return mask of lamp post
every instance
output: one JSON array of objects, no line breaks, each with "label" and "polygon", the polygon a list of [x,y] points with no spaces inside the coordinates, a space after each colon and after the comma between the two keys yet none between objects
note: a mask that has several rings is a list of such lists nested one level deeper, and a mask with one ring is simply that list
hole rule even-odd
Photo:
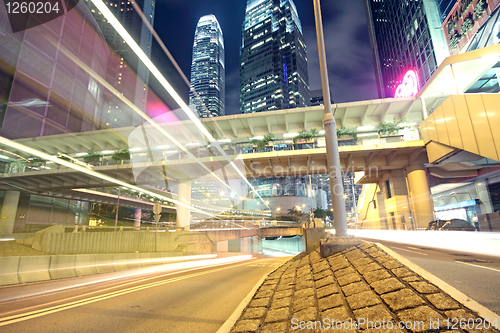
[{"label": "lamp post", "polygon": [[318,47],[324,106],[324,123],[328,170],[332,200],[332,205],[334,209],[334,220],[336,232],[336,237],[347,237],[347,222],[345,208],[345,200],[342,195],[343,189],[341,174],[340,161],[336,128],[336,123],[331,110],[331,104],[327,66],[322,22],[320,4],[320,0],[313,0],[314,6],[316,28]]},{"label": "lamp post", "polygon": [[[470,193],[466,192],[452,192],[451,191],[450,196],[454,196],[458,194],[469,195],[471,201],[472,199],[472,197]],[[455,197],[457,201],[458,203],[458,199]]]}]

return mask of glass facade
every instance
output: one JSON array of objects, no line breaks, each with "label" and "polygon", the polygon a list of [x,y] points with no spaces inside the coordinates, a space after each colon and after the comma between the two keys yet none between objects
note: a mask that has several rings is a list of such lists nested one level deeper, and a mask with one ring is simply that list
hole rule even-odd
[{"label": "glass facade", "polygon": [[81,62],[99,76],[105,77],[112,52],[108,49],[105,39],[90,12],[83,3],[79,3],[75,8],[63,16],[49,22],[21,32],[13,33],[8,23],[5,7],[0,6],[0,93],[0,135],[10,139],[42,136],[72,132],[89,131],[101,128],[101,111],[104,105],[103,86],[74,63]]},{"label": "glass facade", "polygon": [[[106,79],[116,90],[142,111],[147,112],[148,95],[152,93],[149,89],[149,72],[145,65],[124,41],[112,25],[105,20],[103,15],[90,0],[83,1],[90,10],[115,55],[108,65]],[[129,0],[110,0],[105,2],[108,8],[136,42],[147,57],[151,57],[152,34]],[[102,118],[103,126],[107,128],[116,128],[128,126],[137,126],[143,122],[142,118],[127,105],[121,101],[112,93],[106,93],[104,97],[105,105],[105,111]],[[137,0],[136,3],[152,26],[154,22],[155,1]]]},{"label": "glass facade", "polygon": [[190,91],[189,100],[189,104],[197,116],[200,118],[212,117],[225,115],[225,60],[224,43],[222,31],[218,22],[214,15],[207,15],[200,18],[195,31],[191,69],[191,78],[190,82],[194,91]]},{"label": "glass facade", "polygon": [[242,43],[240,51],[240,113],[249,113],[309,106],[309,93],[306,48],[301,25],[293,0],[248,0],[242,31]]},{"label": "glass facade", "polygon": [[411,1],[381,0],[365,0],[365,7],[367,14],[370,39],[374,61],[375,73],[379,98],[392,98],[405,73],[409,70],[413,70],[418,74],[419,88],[422,87],[442,61],[449,55],[441,25],[441,21],[436,1],[428,0]]}]

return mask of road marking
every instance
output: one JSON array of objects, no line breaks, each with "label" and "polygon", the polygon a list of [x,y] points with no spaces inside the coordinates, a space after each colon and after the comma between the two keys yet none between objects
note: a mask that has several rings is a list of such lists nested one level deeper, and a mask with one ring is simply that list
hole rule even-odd
[{"label": "road marking", "polygon": [[392,248],[401,250],[410,252],[419,254],[424,255],[426,255],[427,257],[428,254],[415,251],[405,249],[396,247],[393,246]]},{"label": "road marking", "polygon": [[0,318],[0,327],[19,322],[39,317],[77,307],[112,298],[145,289],[171,283],[182,280],[228,269],[249,264],[250,263],[240,263],[242,264],[233,265],[198,273],[190,274],[185,276],[168,279],[167,280],[149,283],[141,286],[131,287],[123,290],[112,292],[102,295],[87,298],[87,299],[80,300],[43,309],[15,315],[7,317]]},{"label": "road marking", "polygon": [[460,261],[456,261],[456,262],[468,265],[482,268],[492,270],[498,272],[500,272],[500,270],[498,269],[496,269],[488,267],[472,264]]}]

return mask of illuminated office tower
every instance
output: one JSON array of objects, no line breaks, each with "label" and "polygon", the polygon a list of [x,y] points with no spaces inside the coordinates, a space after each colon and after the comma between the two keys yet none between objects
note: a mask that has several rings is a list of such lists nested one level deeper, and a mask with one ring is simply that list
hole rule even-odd
[{"label": "illuminated office tower", "polygon": [[195,113],[200,118],[223,116],[225,115],[225,71],[224,44],[222,31],[218,22],[214,15],[207,15],[200,18],[195,31],[191,69],[191,78],[190,82],[196,93],[190,90],[189,100],[189,104]]},{"label": "illuminated office tower", "polygon": [[242,43],[240,51],[240,113],[249,113],[309,106],[309,93],[306,48],[301,25],[295,5],[292,0],[248,0],[242,31]]},{"label": "illuminated office tower", "polygon": [[[403,77],[408,70],[413,70],[418,76],[419,89],[425,83],[440,64],[449,54],[441,24],[440,12],[436,0],[421,0],[411,1],[389,0],[384,1],[376,0],[365,0],[365,8],[367,17],[369,34],[372,50],[378,94],[380,98],[390,98],[395,96],[395,92]],[[440,4],[446,9],[444,3]]]}]

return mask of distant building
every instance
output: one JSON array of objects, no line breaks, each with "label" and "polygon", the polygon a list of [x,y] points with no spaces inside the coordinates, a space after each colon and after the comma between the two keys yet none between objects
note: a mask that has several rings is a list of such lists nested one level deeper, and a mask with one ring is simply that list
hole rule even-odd
[{"label": "distant building", "polygon": [[293,0],[247,0],[247,6],[242,31],[242,42],[240,52],[240,113],[249,113],[309,106],[309,94],[306,46],[299,17]]},{"label": "distant building", "polygon": [[365,0],[365,6],[375,71],[378,94],[380,98],[393,98],[397,88],[408,70],[412,70],[418,75],[418,87],[421,88],[440,64],[449,54],[441,24],[441,20],[436,1],[421,0],[411,1],[389,0],[385,1],[373,0]]},{"label": "distant building", "polygon": [[[315,106],[324,105],[323,93],[322,89],[318,89],[320,90],[316,90],[310,91],[310,106]],[[332,98],[331,97],[331,91],[330,94],[330,100],[332,105],[334,102]]]},{"label": "distant building", "polygon": [[190,91],[189,100],[189,104],[197,116],[200,118],[212,117],[225,115],[225,60],[224,43],[222,31],[218,22],[214,15],[207,15],[200,18],[195,31],[191,69],[191,78],[190,82],[195,91]]}]

